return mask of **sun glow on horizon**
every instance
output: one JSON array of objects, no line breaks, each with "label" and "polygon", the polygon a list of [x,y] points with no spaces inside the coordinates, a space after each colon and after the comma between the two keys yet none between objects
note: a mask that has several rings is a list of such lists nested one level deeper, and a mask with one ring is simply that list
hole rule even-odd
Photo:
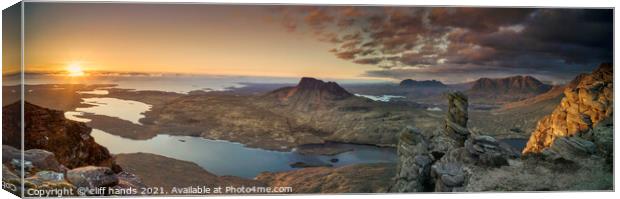
[{"label": "sun glow on horizon", "polygon": [[74,64],[70,64],[66,69],[68,76],[75,77],[82,76],[86,75],[85,74],[82,68],[79,64],[75,63]]}]

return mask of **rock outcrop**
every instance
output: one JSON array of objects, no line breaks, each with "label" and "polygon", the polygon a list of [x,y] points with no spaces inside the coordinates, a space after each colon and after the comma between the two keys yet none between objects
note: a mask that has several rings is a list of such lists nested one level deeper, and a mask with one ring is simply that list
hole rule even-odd
[{"label": "rock outcrop", "polygon": [[[24,165],[28,165],[27,171],[31,170],[38,171],[47,170],[51,171],[62,172],[67,169],[59,163],[53,153],[40,149],[30,149],[23,152],[24,158]],[[21,163],[21,150],[15,148],[7,145],[2,145],[2,163],[8,165],[17,163],[14,167],[20,167]]]},{"label": "rock outcrop", "polygon": [[[610,190],[613,186],[613,120],[613,93],[612,72],[611,65],[602,65],[593,74],[579,77],[579,83],[570,83],[574,88],[567,88],[562,104],[553,112],[556,114],[543,119],[539,124],[542,130],[533,135],[528,145],[530,149],[535,149],[542,155],[527,155],[523,156],[506,144],[490,136],[484,135],[480,132],[471,132],[466,128],[467,114],[466,110],[457,107],[466,107],[467,100],[454,100],[463,99],[459,93],[452,93],[448,95],[450,109],[446,116],[446,125],[440,127],[429,135],[408,128],[401,135],[398,147],[399,162],[394,183],[390,190],[396,192],[421,191],[451,192],[472,191],[495,191],[499,190],[516,191],[565,190]],[[569,136],[566,132],[572,132]]]},{"label": "rock outcrop", "polygon": [[[611,116],[613,111],[613,65],[609,64],[601,64],[592,74],[578,77],[580,80],[578,84],[568,87],[564,91],[564,97],[561,102],[551,114],[540,120],[535,130],[532,134],[523,152],[524,154],[531,153],[541,153],[544,149],[548,148],[555,143],[556,139],[563,137],[568,137],[591,130],[597,124],[601,121]],[[580,140],[570,139],[567,138],[557,143],[563,143],[568,144],[573,142],[566,141],[577,141],[572,144],[584,144]]]},{"label": "rock outcrop", "polygon": [[469,135],[469,130],[467,129],[468,115],[468,99],[465,95],[460,92],[448,93],[448,114],[445,120],[445,132],[452,138],[461,146],[468,137]]},{"label": "rock outcrop", "polygon": [[[2,149],[3,157],[2,162],[3,171],[7,171],[2,180],[17,186],[16,194],[21,193],[21,179],[14,174],[23,168],[25,172],[23,184],[27,189],[49,190],[56,189],[75,189],[81,187],[97,188],[102,187],[130,187],[135,188],[144,187],[139,178],[135,175],[124,172],[120,175],[115,174],[123,170],[115,162],[114,158],[106,148],[96,143],[94,138],[90,136],[91,129],[83,123],[65,119],[63,112],[44,108],[25,102],[24,107],[25,124],[23,162],[21,156],[21,140],[20,121],[21,103],[14,103],[3,108],[3,145]],[[97,196],[108,193],[92,193]],[[57,193],[51,192],[60,196],[66,192]],[[73,190],[74,195],[78,193]]]},{"label": "rock outcrop", "polygon": [[[25,102],[24,107],[25,130],[24,137],[25,150],[36,149],[41,149],[53,153],[60,163],[69,168],[74,168],[84,166],[93,165],[110,167],[116,171],[121,171],[114,163],[114,158],[110,154],[106,148],[96,143],[90,135],[91,129],[83,123],[66,119],[63,112],[49,109]],[[20,118],[21,106],[19,102],[3,107],[3,122],[2,126],[3,136],[3,144],[17,148],[21,148],[21,143]]]},{"label": "rock outcrop", "polygon": [[478,165],[486,166],[491,167],[498,167],[508,165],[508,158],[515,158],[519,156],[507,146],[502,146],[499,141],[494,138],[489,136],[479,135],[467,140],[465,143],[465,149],[472,159],[473,158]]},{"label": "rock outcrop", "polygon": [[[60,173],[51,171],[40,171],[31,176],[25,178],[24,186],[31,189],[42,190],[75,189],[76,187],[72,184],[66,181],[65,176],[64,178],[64,173]],[[53,194],[52,196],[64,196],[61,194]],[[28,196],[29,192],[26,192],[27,197]]]},{"label": "rock outcrop", "polygon": [[447,192],[458,192],[465,191],[469,178],[472,174],[473,168],[495,168],[508,165],[508,159],[515,158],[519,155],[492,137],[481,135],[474,135],[467,129],[468,113],[467,109],[468,105],[467,98],[464,94],[456,92],[448,94],[449,109],[445,119],[445,124],[430,135],[426,135],[410,127],[401,133],[398,146],[399,161],[394,184],[389,190],[395,192],[417,192],[424,191]]},{"label": "rock outcrop", "polygon": [[428,151],[429,147],[426,140],[418,130],[408,127],[405,131],[401,133],[398,145],[397,146],[397,151],[399,160],[396,172],[395,183],[391,189],[394,192],[417,192],[428,191],[431,187],[429,186],[430,176],[430,169],[433,162],[433,158]]},{"label": "rock outcrop", "polygon": [[83,167],[77,168],[67,171],[67,180],[73,184],[78,187],[85,187],[93,189],[100,187],[109,187],[117,185],[119,180],[115,174],[111,169],[106,167],[87,166]]},{"label": "rock outcrop", "polygon": [[[56,190],[60,189],[67,190],[72,190],[72,192],[50,192],[51,196],[66,196],[72,193],[76,196],[81,194],[90,195],[134,195],[137,193],[124,193],[106,192],[78,193],[76,189],[81,188],[86,188],[95,189],[103,187],[109,187],[126,189],[130,188],[135,189],[141,188],[146,186],[139,177],[131,173],[124,171],[117,174],[111,168],[107,167],[88,166],[80,167],[69,170],[57,160],[55,155],[51,152],[40,149],[30,149],[25,152],[23,164],[25,173],[23,183],[26,189],[47,190]],[[2,166],[3,172],[3,182],[15,185],[16,189],[12,192],[18,195],[21,193],[21,179],[17,174],[21,169],[21,164],[19,150],[7,145],[3,145],[3,162]],[[36,195],[27,195],[35,192],[25,192],[26,196],[38,196]]]}]

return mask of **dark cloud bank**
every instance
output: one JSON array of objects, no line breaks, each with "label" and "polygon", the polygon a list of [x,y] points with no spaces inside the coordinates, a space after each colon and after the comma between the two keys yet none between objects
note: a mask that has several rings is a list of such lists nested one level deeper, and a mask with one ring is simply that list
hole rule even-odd
[{"label": "dark cloud bank", "polygon": [[366,71],[365,76],[394,78],[437,79],[447,82],[461,82],[483,77],[499,77],[511,75],[533,75],[541,79],[558,82],[564,82],[573,78],[576,74],[590,71],[601,62],[611,62],[613,55],[613,9],[540,9],[518,8],[422,8],[400,7],[332,7],[284,6],[277,8],[277,17],[288,31],[298,34],[311,34],[321,41],[333,43],[334,48],[330,50],[336,57],[359,64],[377,66],[376,70]]}]

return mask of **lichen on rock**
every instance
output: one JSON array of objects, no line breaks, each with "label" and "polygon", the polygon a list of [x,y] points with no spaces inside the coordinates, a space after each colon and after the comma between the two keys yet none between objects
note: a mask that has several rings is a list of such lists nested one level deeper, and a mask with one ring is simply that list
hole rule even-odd
[{"label": "lichen on rock", "polygon": [[545,117],[539,121],[537,127],[531,136],[526,146],[523,151],[524,154],[533,153],[541,153],[545,149],[550,147],[559,137],[567,137],[586,132],[592,129],[601,121],[609,117],[613,114],[613,64],[601,64],[594,72],[588,75],[578,77],[580,83],[567,87],[564,91],[564,97],[551,115]]}]

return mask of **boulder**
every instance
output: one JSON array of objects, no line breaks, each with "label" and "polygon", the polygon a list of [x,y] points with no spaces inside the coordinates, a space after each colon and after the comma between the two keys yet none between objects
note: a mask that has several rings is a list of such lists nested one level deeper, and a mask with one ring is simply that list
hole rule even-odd
[{"label": "boulder", "polygon": [[434,132],[432,137],[430,139],[429,150],[434,159],[439,159],[444,155],[450,150],[457,147],[457,141],[446,135],[445,131],[442,127],[442,129],[438,129]]},{"label": "boulder", "polygon": [[[40,171],[35,174],[25,179],[24,186],[31,189],[44,190],[68,190],[75,189],[75,186],[66,181],[63,173],[56,172],[52,171]],[[71,194],[68,192],[59,192],[51,191],[49,196],[67,196],[65,194]],[[36,195],[26,195],[31,196],[36,197]],[[29,192],[25,193],[28,194]]]},{"label": "boulder", "polygon": [[140,177],[134,174],[124,171],[117,174],[116,175],[118,179],[118,184],[113,187],[118,189],[118,188],[122,189],[133,188],[138,189],[148,187],[143,182]]},{"label": "boulder", "polygon": [[433,161],[433,157],[429,154],[427,141],[417,129],[408,127],[401,134],[397,149],[399,160],[396,173],[395,182],[389,191],[398,192],[421,192],[429,189],[428,182],[430,179],[430,167]]},{"label": "boulder", "polygon": [[44,181],[64,181],[65,179],[64,175],[65,174],[56,172],[50,171],[42,171],[38,172],[34,175],[31,177],[28,178],[31,179],[38,179]]},{"label": "boulder", "polygon": [[467,175],[461,164],[449,162],[447,163],[442,162],[438,162],[432,166],[431,172],[431,176],[435,179],[435,185],[434,192],[456,192],[463,191]]},{"label": "boulder", "polygon": [[511,157],[511,150],[502,148],[499,142],[495,138],[488,136],[482,136],[476,136],[469,139],[465,142],[465,148],[468,153],[472,158],[476,160],[476,164],[485,166],[494,167],[498,167],[508,165],[508,158]]},{"label": "boulder", "polygon": [[[62,172],[66,170],[57,160],[54,154],[48,151],[40,149],[31,149],[25,151],[23,155],[24,155],[25,164],[32,165],[26,170],[34,169],[39,171],[44,170],[49,170],[53,171]],[[16,162],[14,163],[20,166],[21,155],[20,150],[13,147],[7,145],[3,145],[2,150],[3,150],[2,161],[4,163]]]},{"label": "boulder", "polygon": [[596,146],[594,143],[576,136],[571,137],[565,137],[557,138],[549,148],[544,149],[542,153],[545,157],[549,159],[556,160],[562,159],[574,161],[583,158],[588,157],[596,152]]},{"label": "boulder", "polygon": [[85,167],[81,167],[77,168],[67,171],[67,180],[77,187],[86,187],[90,188],[105,187],[111,187],[117,185],[119,181],[118,177],[115,174],[110,168],[106,167],[87,166]]}]

